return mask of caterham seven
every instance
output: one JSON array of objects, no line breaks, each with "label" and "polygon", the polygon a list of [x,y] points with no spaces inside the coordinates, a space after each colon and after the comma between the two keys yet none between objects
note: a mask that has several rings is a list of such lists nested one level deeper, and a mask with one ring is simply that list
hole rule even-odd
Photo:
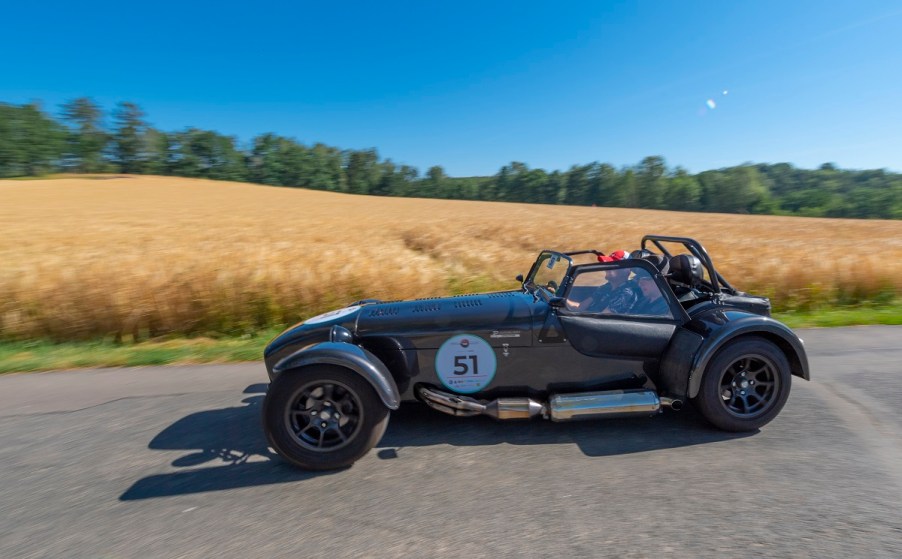
[{"label": "caterham seven", "polygon": [[386,429],[390,413],[406,402],[417,400],[438,411],[457,416],[487,415],[502,420],[540,418],[562,421],[654,414],[692,404],[709,423],[728,431],[753,431],[773,420],[785,405],[793,376],[809,379],[808,360],[801,340],[785,325],[770,317],[770,300],[736,290],[719,274],[703,245],[690,238],[648,235],[635,250],[605,254],[594,249],[569,252],[542,250],[526,276],[518,276],[519,288],[508,291],[404,301],[363,300],[307,320],[279,334],[265,349],[265,363],[271,383],[263,405],[263,427],[271,447],[289,462],[306,469],[329,469],[349,466],[376,445]]}]

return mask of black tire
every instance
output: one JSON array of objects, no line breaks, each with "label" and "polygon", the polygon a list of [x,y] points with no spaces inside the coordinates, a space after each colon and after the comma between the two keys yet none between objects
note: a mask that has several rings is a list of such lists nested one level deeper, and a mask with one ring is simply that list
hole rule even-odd
[{"label": "black tire", "polygon": [[754,431],[767,424],[779,414],[789,395],[791,384],[791,374],[789,362],[783,352],[773,342],[757,337],[745,337],[729,343],[716,354],[705,370],[699,392],[694,402],[703,417],[718,428],[732,432]]},{"label": "black tire", "polygon": [[271,446],[282,457],[296,466],[311,470],[326,470],[350,466],[378,443],[388,425],[389,411],[368,381],[355,372],[337,366],[313,366],[282,373],[271,383],[262,408],[264,431]]}]

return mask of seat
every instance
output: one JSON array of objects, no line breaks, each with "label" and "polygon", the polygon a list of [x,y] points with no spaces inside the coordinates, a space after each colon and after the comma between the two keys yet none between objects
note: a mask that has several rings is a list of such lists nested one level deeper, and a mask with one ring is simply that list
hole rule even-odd
[{"label": "seat", "polygon": [[690,288],[694,288],[700,284],[703,278],[702,262],[696,257],[688,254],[680,254],[672,257],[669,263],[670,274],[669,278],[672,282],[676,282],[684,285]]},{"label": "seat", "polygon": [[701,292],[696,288],[701,284],[703,277],[703,271],[701,262],[697,257],[687,254],[674,255],[670,260],[670,274],[668,278],[671,287],[681,304],[686,308],[692,305],[701,297]]}]

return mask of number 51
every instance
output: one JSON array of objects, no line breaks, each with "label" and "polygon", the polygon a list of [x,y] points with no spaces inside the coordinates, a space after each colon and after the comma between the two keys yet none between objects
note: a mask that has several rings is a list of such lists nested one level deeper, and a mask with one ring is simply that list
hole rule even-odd
[{"label": "number 51", "polygon": [[472,363],[472,371],[474,375],[478,373],[478,361],[476,355],[466,355],[462,356],[454,356],[454,367],[453,374],[458,375],[464,375],[470,372],[470,365],[466,362],[468,358]]}]

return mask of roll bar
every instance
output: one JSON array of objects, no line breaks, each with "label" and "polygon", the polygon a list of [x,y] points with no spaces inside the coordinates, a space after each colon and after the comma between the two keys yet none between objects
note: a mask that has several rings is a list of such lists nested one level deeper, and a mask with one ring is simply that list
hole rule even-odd
[{"label": "roll bar", "polygon": [[658,235],[647,235],[642,238],[641,245],[641,249],[646,249],[646,244],[649,242],[653,243],[661,253],[669,258],[673,256],[661,243],[668,242],[682,244],[689,252],[700,260],[707,270],[712,283],[712,287],[716,293],[721,293],[721,285],[728,290],[735,293],[735,290],[716,270],[711,259],[706,250],[699,242],[693,239],[685,237],[666,236]]}]

